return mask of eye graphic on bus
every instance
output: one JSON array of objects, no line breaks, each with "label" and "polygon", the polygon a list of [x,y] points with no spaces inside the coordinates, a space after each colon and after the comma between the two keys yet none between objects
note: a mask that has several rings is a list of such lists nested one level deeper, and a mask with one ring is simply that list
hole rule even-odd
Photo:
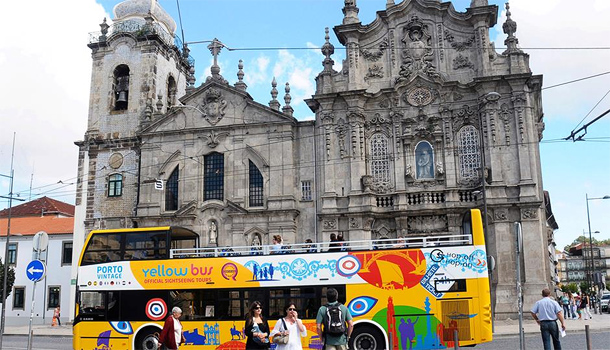
[{"label": "eye graphic on bus", "polygon": [[149,301],[146,306],[146,315],[152,320],[156,321],[160,320],[164,318],[167,312],[167,308],[166,304],[161,298],[156,298]]},{"label": "eye graphic on bus", "polygon": [[366,296],[362,296],[354,299],[347,305],[348,309],[353,316],[360,316],[365,314],[369,311],[374,307],[378,300],[378,299]]},{"label": "eye graphic on bus", "polygon": [[360,261],[355,257],[351,255],[348,255],[341,258],[337,261],[337,271],[341,276],[348,277],[355,275],[360,270],[361,266]]},{"label": "eye graphic on bus", "polygon": [[133,334],[133,329],[130,323],[131,322],[121,321],[111,321],[110,324],[115,331],[121,334],[128,335]]}]

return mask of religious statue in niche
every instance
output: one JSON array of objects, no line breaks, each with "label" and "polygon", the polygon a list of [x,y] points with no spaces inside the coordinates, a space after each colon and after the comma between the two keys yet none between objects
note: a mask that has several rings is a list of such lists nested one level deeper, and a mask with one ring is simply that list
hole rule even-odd
[{"label": "religious statue in niche", "polygon": [[434,179],[434,158],[431,145],[427,142],[423,141],[418,144],[415,151],[415,155],[417,168],[417,179]]},{"label": "religious statue in niche", "polygon": [[209,243],[211,244],[215,244],[217,243],[218,233],[218,227],[215,221],[212,220],[210,223],[209,230]]},{"label": "religious statue in niche", "polygon": [[402,62],[399,73],[400,76],[397,81],[405,80],[414,75],[420,74],[434,78],[438,78],[439,74],[436,68],[433,64],[434,56],[434,52],[431,46],[431,37],[428,31],[428,26],[423,23],[417,16],[413,16],[411,20],[403,30],[406,33],[401,41],[404,43],[404,48],[402,51]]}]

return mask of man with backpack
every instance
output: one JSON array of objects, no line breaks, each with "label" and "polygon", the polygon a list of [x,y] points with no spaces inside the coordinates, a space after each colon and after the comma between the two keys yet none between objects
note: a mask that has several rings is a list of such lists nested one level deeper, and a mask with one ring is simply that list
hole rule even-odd
[{"label": "man with backpack", "polygon": [[349,341],[353,328],[352,316],[347,308],[337,301],[338,297],[338,293],[336,289],[332,288],[328,288],[326,292],[328,304],[320,307],[316,318],[317,330],[320,340],[324,342],[325,346],[323,350],[347,350]]}]

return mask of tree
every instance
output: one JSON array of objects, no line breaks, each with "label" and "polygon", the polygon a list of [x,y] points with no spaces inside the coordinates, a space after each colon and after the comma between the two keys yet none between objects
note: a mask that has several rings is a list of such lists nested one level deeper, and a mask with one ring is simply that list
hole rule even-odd
[{"label": "tree", "polygon": [[[579,245],[577,244],[584,243],[589,244],[589,239],[586,235],[582,235],[577,238],[570,244],[564,247],[564,251],[568,252],[572,246]],[[607,241],[610,243],[610,240],[600,241],[596,240],[593,236],[592,239],[593,245],[598,245],[602,244]]]},{"label": "tree", "polygon": [[[13,267],[10,267],[7,269],[8,273],[7,286],[7,290],[6,296],[7,298],[10,294],[12,290],[15,279],[15,272]],[[0,259],[0,295],[3,294],[4,278],[4,265],[1,258]],[[4,303],[4,300],[0,300],[0,302]]]},{"label": "tree", "polygon": [[570,283],[568,284],[562,285],[561,289],[563,293],[564,292],[570,292],[574,294],[575,293],[578,291],[578,285],[575,283]]},{"label": "tree", "polygon": [[584,292],[589,293],[590,289],[590,286],[588,282],[583,281],[583,282],[580,283],[580,288],[581,292]]}]

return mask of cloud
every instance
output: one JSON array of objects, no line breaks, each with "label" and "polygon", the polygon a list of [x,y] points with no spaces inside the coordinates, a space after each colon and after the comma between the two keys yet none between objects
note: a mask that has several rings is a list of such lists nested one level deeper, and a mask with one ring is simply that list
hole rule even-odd
[{"label": "cloud", "polygon": [[245,74],[244,79],[246,83],[249,87],[254,87],[260,84],[269,84],[270,87],[270,82],[267,71],[270,62],[270,58],[264,55],[260,55],[251,61],[249,65],[244,65],[244,72]]},{"label": "cloud", "polygon": [[[78,148],[72,143],[84,136],[87,121],[91,71],[91,50],[87,47],[88,39],[87,33],[99,31],[99,23],[108,16],[100,5],[93,0],[63,0],[61,6],[54,2],[40,1],[35,2],[36,10],[32,12],[32,3],[25,1],[9,1],[2,4],[3,12],[22,15],[5,16],[0,23],[0,32],[5,33],[0,44],[0,74],[4,83],[0,85],[0,95],[4,96],[0,109],[2,124],[0,131],[0,174],[9,174],[13,133],[16,133],[15,152],[15,192],[30,188],[30,174],[34,171],[33,186],[74,178],[77,173]],[[73,190],[71,195],[59,198],[68,201],[73,201]],[[66,9],[79,15],[68,17]]]},{"label": "cloud", "polygon": [[[607,63],[610,59],[610,50],[583,50],[578,48],[607,46],[607,19],[610,15],[610,2],[601,0],[594,1],[593,6],[575,6],[572,0],[511,0],[510,4],[511,18],[516,21],[518,26],[516,35],[524,51],[530,54],[530,66],[534,74],[543,74],[545,87],[609,71]],[[580,121],[608,90],[610,83],[610,74],[572,84],[545,90],[543,95],[546,120],[557,118]],[[506,10],[503,10],[495,30],[497,47],[503,47],[506,35],[502,33],[501,27],[506,18]],[[600,115],[605,106],[610,106],[610,98],[606,98],[591,116]]]}]

